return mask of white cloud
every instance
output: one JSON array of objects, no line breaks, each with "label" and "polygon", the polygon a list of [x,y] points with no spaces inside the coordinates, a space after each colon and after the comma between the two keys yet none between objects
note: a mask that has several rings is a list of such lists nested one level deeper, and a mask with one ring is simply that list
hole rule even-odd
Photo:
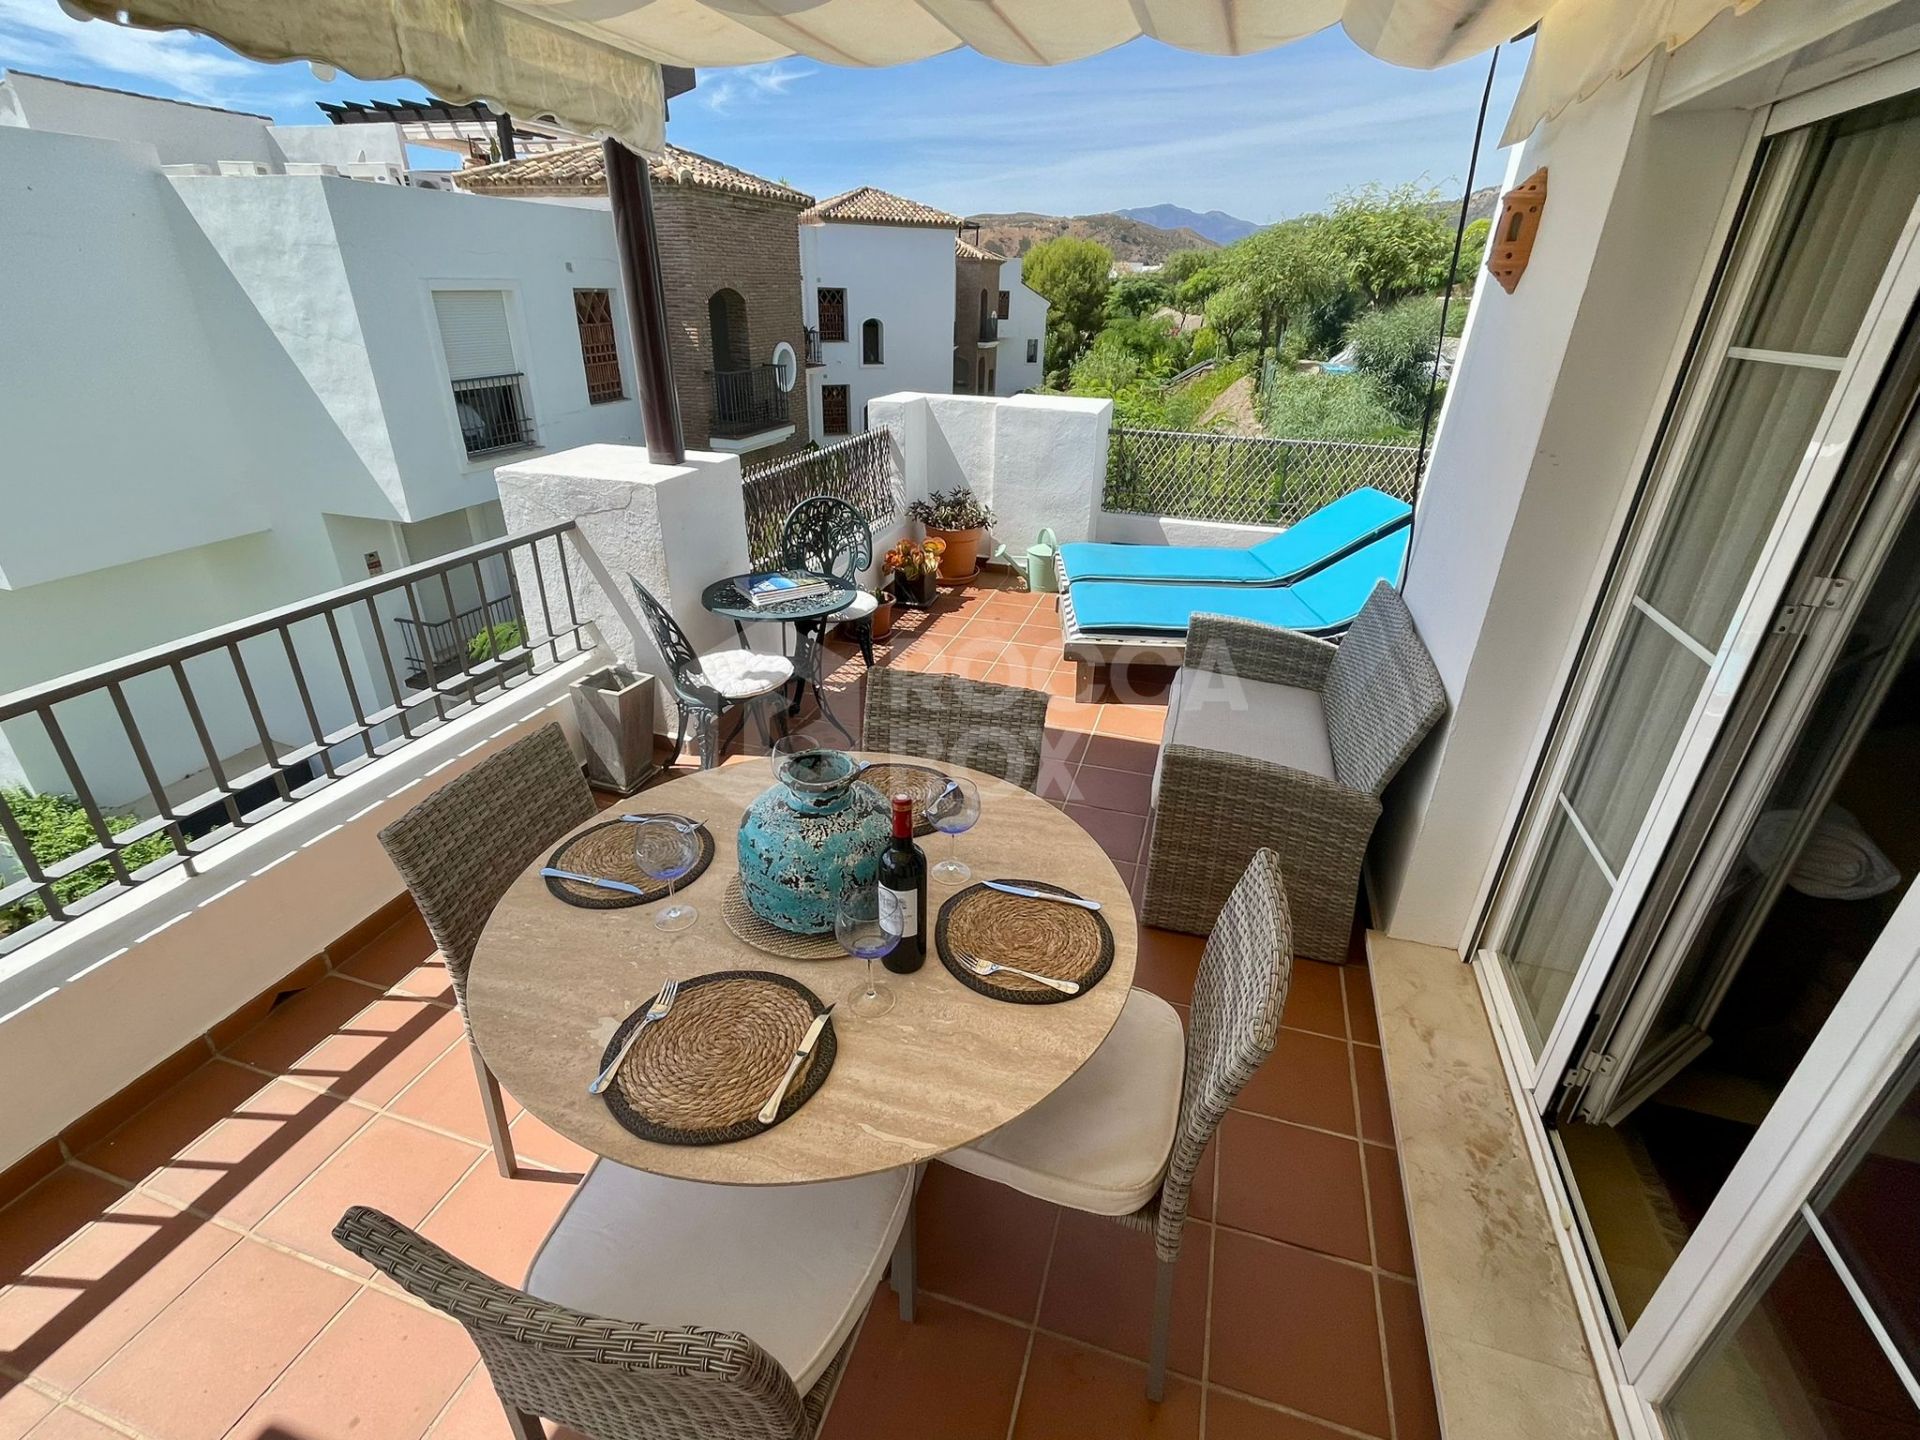
[{"label": "white cloud", "polygon": [[728,69],[700,71],[692,98],[706,109],[718,114],[728,113],[743,106],[766,102],[782,96],[798,81],[818,72],[818,67],[793,59],[784,59],[757,65]]},{"label": "white cloud", "polygon": [[0,0],[0,65],[70,78],[105,79],[196,100],[220,101],[237,89],[256,89],[268,71],[209,40],[182,32],[153,32],[132,29],[101,20],[78,22],[66,16],[52,0]]}]

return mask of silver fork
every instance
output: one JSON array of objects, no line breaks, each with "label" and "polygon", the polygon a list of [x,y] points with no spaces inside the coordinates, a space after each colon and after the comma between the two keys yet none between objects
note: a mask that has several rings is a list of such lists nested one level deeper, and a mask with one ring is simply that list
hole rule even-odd
[{"label": "silver fork", "polygon": [[1081,987],[1077,982],[1050,977],[1016,967],[982,959],[964,951],[956,949],[954,955],[964,966],[983,978],[1002,972],[1023,977],[1050,987],[1064,994],[1077,996]]},{"label": "silver fork", "polygon": [[639,1024],[635,1026],[605,1069],[595,1078],[588,1088],[590,1094],[601,1095],[610,1084],[642,1033],[647,1027],[665,1017],[676,999],[679,981],[671,978],[665,984]]}]

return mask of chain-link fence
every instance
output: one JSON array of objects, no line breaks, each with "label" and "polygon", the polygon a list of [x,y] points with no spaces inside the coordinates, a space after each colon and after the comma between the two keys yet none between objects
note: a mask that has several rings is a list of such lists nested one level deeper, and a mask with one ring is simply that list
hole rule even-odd
[{"label": "chain-link fence", "polygon": [[897,513],[898,493],[891,434],[886,429],[875,429],[819,450],[744,469],[744,493],[749,551],[756,569],[778,568],[782,531],[787,515],[803,500],[819,495],[834,496],[850,502],[873,527],[891,519]]},{"label": "chain-link fence", "polygon": [[1418,447],[1315,440],[1284,439],[1115,427],[1111,432],[1103,506],[1109,512],[1141,513],[1245,524],[1286,526],[1354,489],[1370,486],[1412,502],[1418,477]]}]

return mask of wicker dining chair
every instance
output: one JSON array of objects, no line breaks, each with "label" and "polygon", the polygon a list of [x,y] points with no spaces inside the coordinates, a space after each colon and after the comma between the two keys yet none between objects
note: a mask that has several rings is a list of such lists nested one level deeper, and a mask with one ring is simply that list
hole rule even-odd
[{"label": "wicker dining chair", "polygon": [[[852,504],[835,496],[815,496],[801,501],[787,516],[782,529],[781,553],[783,566],[831,574],[858,584],[873,558],[872,527]],[[874,664],[872,622],[878,603],[874,594],[863,586],[847,607],[812,625],[816,632],[832,622],[843,625],[854,637],[868,669]]]},{"label": "wicker dining chair", "polygon": [[[380,841],[411,894],[445,962],[463,1020],[467,1020],[467,982],[474,951],[489,916],[514,879],[568,832],[596,814],[596,804],[559,724],[550,722],[440,788],[378,833]],[[481,1088],[494,1153],[502,1176],[515,1175],[515,1162],[500,1085],[474,1043],[469,1022],[466,1040]]]},{"label": "wicker dining chair", "polygon": [[[676,700],[678,720],[671,765],[677,762],[685,743],[690,721],[695,732],[703,770],[717,765],[727,743],[719,733],[722,716],[736,708],[754,715],[761,725],[763,739],[769,738],[759,708],[769,706],[770,697],[784,697],[786,685],[795,677],[794,663],[786,657],[761,653],[745,647],[698,653],[676,619],[636,577],[628,575],[665,665]],[[777,715],[786,709],[783,702],[771,707]]]},{"label": "wicker dining chair", "polygon": [[657,1176],[601,1160],[573,1195],[517,1289],[483,1274],[378,1210],[354,1206],[332,1232],[337,1242],[390,1277],[402,1290],[459,1321],[478,1348],[516,1440],[545,1440],[542,1418],[559,1422],[594,1440],[811,1440],[842,1376],[862,1318],[909,1215],[914,1174],[909,1168],[842,1181],[789,1186],[713,1186]]},{"label": "wicker dining chair", "polygon": [[998,776],[1031,791],[1037,783],[1045,742],[1045,726],[1049,697],[1043,692],[941,674],[914,673],[885,666],[867,675],[864,727],[865,749],[946,761]]},{"label": "wicker dining chair", "polygon": [[[1155,1402],[1164,1396],[1175,1274],[1195,1173],[1229,1106],[1274,1048],[1292,971],[1293,953],[1287,896],[1275,851],[1262,848],[1255,856],[1220,912],[1200,962],[1192,996],[1189,1034],[1171,1005],[1149,992],[1133,989],[1112,1032],[1082,1069],[1039,1105],[975,1143],[939,1157],[942,1163],[1057,1204],[1110,1218],[1152,1234],[1158,1263],[1151,1324],[1147,1394]],[[903,1313],[910,1313],[910,1297],[902,1293]]]}]

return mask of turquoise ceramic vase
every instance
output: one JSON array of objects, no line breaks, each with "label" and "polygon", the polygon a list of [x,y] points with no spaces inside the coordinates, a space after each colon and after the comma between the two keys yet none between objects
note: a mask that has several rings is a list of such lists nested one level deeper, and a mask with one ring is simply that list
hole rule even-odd
[{"label": "turquoise ceramic vase", "polygon": [[757,915],[781,929],[800,935],[832,932],[838,896],[848,877],[866,885],[876,881],[878,857],[890,837],[888,805],[871,787],[856,783],[860,763],[842,752],[822,749],[801,752],[785,760],[780,770],[780,781],[757,797],[749,807],[738,834],[738,864],[744,898]]}]

